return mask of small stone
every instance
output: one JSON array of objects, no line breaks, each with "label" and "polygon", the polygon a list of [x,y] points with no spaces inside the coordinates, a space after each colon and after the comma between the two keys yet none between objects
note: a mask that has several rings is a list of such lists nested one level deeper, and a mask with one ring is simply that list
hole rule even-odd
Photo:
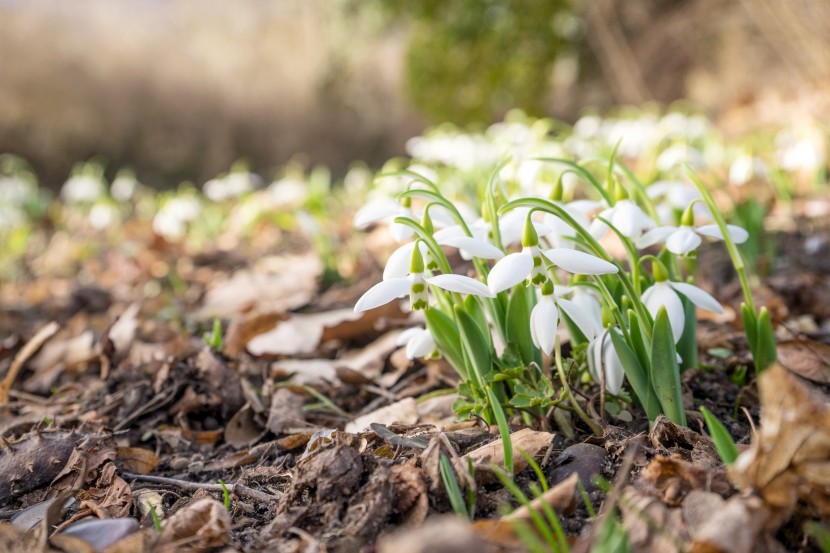
[{"label": "small stone", "polygon": [[568,478],[571,474],[576,473],[589,493],[598,488],[593,482],[594,475],[602,475],[607,456],[607,452],[599,446],[585,443],[580,443],[567,448],[553,461],[549,476],[551,485],[557,484]]}]

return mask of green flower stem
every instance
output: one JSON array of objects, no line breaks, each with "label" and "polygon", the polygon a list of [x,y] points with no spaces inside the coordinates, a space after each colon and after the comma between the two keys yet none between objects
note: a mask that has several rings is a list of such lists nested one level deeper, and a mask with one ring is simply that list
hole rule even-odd
[{"label": "green flower stem", "polygon": [[557,163],[566,165],[571,168],[588,181],[598,192],[609,206],[613,205],[613,200],[605,189],[595,176],[589,171],[574,161],[562,158],[538,157],[534,158],[531,158],[539,161]]},{"label": "green flower stem", "polygon": [[704,201],[711,213],[723,236],[729,255],[738,275],[746,304],[752,313],[757,313],[751,291],[743,259],[736,245],[728,231],[727,224],[712,195],[699,178],[691,169],[687,167],[687,171],[693,183],[700,193]]},{"label": "green flower stem", "polygon": [[603,437],[603,429],[584,412],[577,402],[568,383],[566,374],[563,367],[559,337],[557,336],[555,340],[554,349],[554,359],[560,381],[566,391],[568,399],[574,411],[585,424],[589,426],[594,434],[599,437]]}]

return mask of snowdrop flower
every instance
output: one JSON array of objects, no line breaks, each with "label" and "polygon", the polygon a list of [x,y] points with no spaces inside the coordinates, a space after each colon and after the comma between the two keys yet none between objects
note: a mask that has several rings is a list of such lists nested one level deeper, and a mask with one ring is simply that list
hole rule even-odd
[{"label": "snowdrop flower", "polygon": [[639,237],[645,231],[654,227],[656,223],[634,202],[627,199],[620,199],[613,206],[600,212],[590,226],[589,231],[598,240],[602,239],[611,228],[599,218],[607,220],[624,236],[631,238]]},{"label": "snowdrop flower", "polygon": [[735,159],[731,165],[728,173],[730,182],[736,186],[742,186],[757,176],[762,178],[766,173],[766,166],[762,160],[756,157],[746,154],[742,154]]},{"label": "snowdrop flower", "polygon": [[685,324],[685,311],[678,292],[684,296],[698,307],[717,313],[723,313],[723,309],[720,303],[708,293],[698,287],[687,283],[668,281],[668,271],[662,263],[655,261],[653,268],[655,283],[641,295],[641,299],[648,310],[655,317],[661,307],[665,306],[676,344],[681,339]]},{"label": "snowdrop flower", "polygon": [[155,216],[153,220],[153,228],[155,232],[164,237],[170,239],[179,239],[185,235],[187,228],[187,223],[197,218],[201,212],[201,205],[197,197],[191,196],[176,197],[165,203]]},{"label": "snowdrop flower", "polygon": [[413,236],[414,232],[410,227],[397,223],[391,222],[397,216],[406,217],[415,220],[411,205],[411,198],[404,198],[400,204],[392,199],[386,198],[380,198],[370,202],[357,211],[354,218],[354,227],[360,230],[367,228],[372,224],[384,221],[390,222],[390,233],[397,242],[402,242]]},{"label": "snowdrop flower", "polygon": [[704,204],[697,202],[701,197],[699,192],[694,186],[678,181],[661,180],[654,183],[646,189],[646,195],[656,203],[656,209],[659,220],[665,224],[674,224],[678,213],[683,212],[689,205],[694,204],[695,213],[702,216],[708,216],[709,212]]},{"label": "snowdrop flower", "polygon": [[408,359],[425,358],[432,358],[438,356],[437,346],[431,332],[427,329],[418,327],[413,327],[406,330],[400,334],[396,342],[396,346],[406,346],[405,354]]},{"label": "snowdrop flower", "polygon": [[430,284],[451,292],[470,294],[487,297],[493,297],[486,285],[478,280],[464,276],[452,274],[442,274],[432,277],[424,276],[425,269],[423,256],[420,247],[414,246],[412,250],[409,275],[401,277],[393,277],[382,281],[371,288],[359,299],[354,308],[354,312],[362,312],[378,307],[403,296],[409,293],[412,309],[416,310],[427,309],[429,301],[426,284]]},{"label": "snowdrop flower", "polygon": [[538,235],[529,216],[526,221],[522,244],[523,248],[521,252],[513,253],[508,255],[497,262],[488,275],[488,286],[493,295],[506,290],[526,280],[535,285],[541,285],[547,281],[545,260],[550,262],[569,272],[580,274],[590,274],[594,275],[615,273],[619,270],[615,265],[589,254],[575,250],[555,248],[541,252],[538,245]]},{"label": "snowdrop flower", "polygon": [[677,143],[666,148],[657,158],[655,164],[659,170],[665,172],[685,163],[689,164],[692,168],[699,168],[703,166],[703,156],[701,152],[695,148],[682,143]]},{"label": "snowdrop flower", "polygon": [[615,328],[606,330],[589,342],[587,353],[587,358],[589,371],[595,382],[604,384],[606,390],[613,395],[619,394],[625,378],[623,367],[610,336],[610,332],[619,332]]},{"label": "snowdrop flower", "polygon": [[67,203],[80,203],[93,202],[104,194],[105,189],[101,180],[85,173],[72,175],[64,184],[61,190],[61,195]]},{"label": "snowdrop flower", "polygon": [[[541,294],[537,303],[531,312],[530,321],[531,337],[534,345],[550,356],[555,346],[556,335],[561,310],[571,319],[585,336],[590,339],[602,331],[600,306],[596,298],[592,298],[590,292],[577,292],[568,287],[555,287],[549,279],[540,287]],[[585,299],[595,301],[597,312],[594,311],[594,306],[585,304]],[[574,292],[574,297],[571,301],[561,296]]]},{"label": "snowdrop flower", "polygon": [[[690,205],[683,214],[680,226],[663,226],[652,229],[635,241],[638,248],[645,248],[660,242],[665,242],[666,249],[677,255],[686,255],[696,250],[702,242],[702,237],[710,237],[723,240],[723,236],[718,225],[712,224],[694,228],[694,218],[693,205]],[[734,242],[739,244],[745,242],[749,236],[747,230],[735,225],[727,225],[727,229]]]}]

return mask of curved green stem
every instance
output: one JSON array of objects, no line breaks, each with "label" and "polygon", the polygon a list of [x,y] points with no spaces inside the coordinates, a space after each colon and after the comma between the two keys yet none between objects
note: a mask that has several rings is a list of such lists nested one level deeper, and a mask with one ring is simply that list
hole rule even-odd
[{"label": "curved green stem", "polygon": [[589,426],[594,434],[599,437],[603,437],[603,432],[601,427],[587,415],[577,402],[569,385],[562,361],[560,342],[557,335],[554,347],[554,359],[560,381],[566,391],[569,402],[574,411],[585,424]]}]

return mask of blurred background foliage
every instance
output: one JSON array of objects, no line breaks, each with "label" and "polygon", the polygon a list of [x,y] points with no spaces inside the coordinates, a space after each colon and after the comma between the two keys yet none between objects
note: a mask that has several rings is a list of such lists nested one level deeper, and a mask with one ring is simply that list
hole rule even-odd
[{"label": "blurred background foliage", "polygon": [[65,180],[74,163],[98,156],[111,179],[119,168],[130,167],[144,183],[168,187],[189,180],[200,184],[243,158],[252,170],[267,175],[289,162],[308,167],[321,162],[341,176],[353,160],[361,159],[373,166],[404,151],[405,140],[435,122],[487,125],[502,118],[511,107],[572,122],[588,107],[603,110],[619,105],[668,104],[682,99],[713,118],[729,133],[769,124],[830,115],[830,4],[824,0],[389,0],[122,0],[77,0],[0,0],[0,150],[27,158],[44,185],[57,186]]}]

